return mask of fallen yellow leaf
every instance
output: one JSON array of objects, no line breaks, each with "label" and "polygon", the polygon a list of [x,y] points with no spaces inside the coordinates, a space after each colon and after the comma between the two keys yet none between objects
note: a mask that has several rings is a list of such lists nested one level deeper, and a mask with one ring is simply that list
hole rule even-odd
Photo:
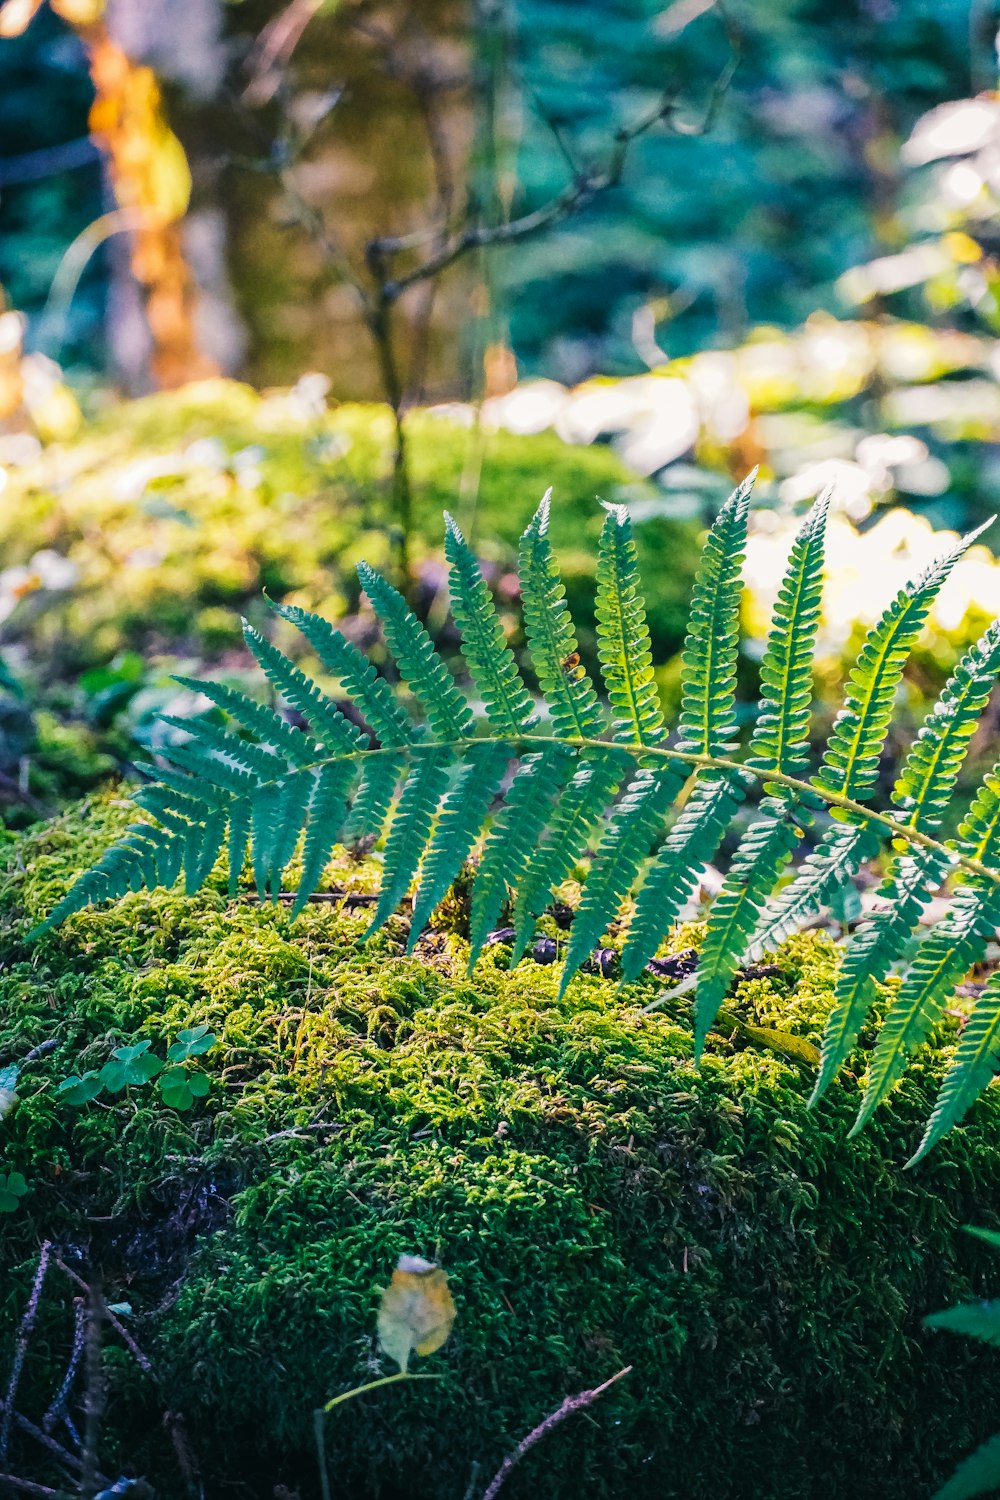
[{"label": "fallen yellow leaf", "polygon": [[449,1337],[456,1315],[456,1310],[448,1285],[447,1273],[432,1263],[415,1256],[401,1255],[390,1284],[383,1293],[377,1320],[379,1340],[383,1350],[405,1373],[411,1353],[428,1355],[442,1346]]}]

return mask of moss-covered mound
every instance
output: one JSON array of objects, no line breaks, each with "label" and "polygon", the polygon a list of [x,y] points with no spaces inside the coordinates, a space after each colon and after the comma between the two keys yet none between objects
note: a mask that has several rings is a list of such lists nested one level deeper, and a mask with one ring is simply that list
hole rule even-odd
[{"label": "moss-covered mound", "polygon": [[[383,406],[340,405],[330,410],[302,391],[261,395],[235,382],[213,381],[114,407],[71,442],[50,445],[35,463],[10,472],[0,523],[0,567],[27,564],[43,550],[41,574],[66,582],[65,568],[53,566],[49,552],[73,565],[77,579],[57,601],[26,601],[5,628],[8,639],[24,639],[43,662],[64,673],[107,661],[124,648],[217,657],[239,640],[239,613],[261,613],[261,590],[339,616],[358,605],[357,560],[392,567],[397,521],[391,504],[392,420]],[[546,488],[554,487],[554,526],[571,600],[585,623],[593,602],[593,556],[603,514],[596,500],[620,498],[636,481],[608,448],[568,446],[549,433],[533,436],[476,432],[428,412],[414,412],[407,418],[407,442],[414,497],[412,556],[422,566],[425,608],[441,579],[442,510],[449,509],[483,547],[498,580],[514,564],[516,541]],[[640,550],[651,599],[651,624],[658,661],[666,658],[682,640],[687,596],[699,552],[695,527],[661,520],[640,528]]]},{"label": "moss-covered mound", "polygon": [[[504,1492],[517,1497],[736,1497],[912,1500],[996,1425],[1000,1369],[989,1353],[919,1328],[926,1312],[989,1290],[996,1263],[961,1223],[996,1224],[1000,1099],[992,1090],[919,1171],[903,1173],[944,1063],[940,1049],[914,1071],[862,1140],[845,1139],[858,1091],[851,1075],[811,1114],[806,1070],[785,1057],[718,1034],[697,1071],[683,1014],[643,1013],[656,981],[617,994],[613,981],[582,975],[559,1003],[552,968],[528,960],[512,973],[498,944],[466,979],[462,936],[442,928],[405,957],[403,919],[361,948],[373,867],[342,858],[330,874],[340,896],[311,904],[298,923],[247,895],[228,903],[218,879],[197,899],[157,892],[84,914],[28,950],[22,935],[128,816],[115,799],[84,806],[21,840],[1,894],[0,1067],[48,1041],[59,1044],[23,1070],[19,1102],[1,1124],[0,1172],[22,1171],[30,1190],[0,1222],[0,1385],[43,1237],[112,1301],[131,1304],[128,1327],[151,1358],[159,1386],[110,1338],[101,1454],[107,1472],[145,1472],[162,1496],[186,1493],[162,1413],[180,1411],[211,1494],[316,1496],[311,1408],[381,1369],[373,1335],[376,1300],[400,1251],[438,1259],[450,1272],[459,1315],[452,1341],[426,1364],[445,1378],[364,1396],[330,1420],[337,1495],[458,1500],[479,1462],[479,1494],[502,1455],[566,1394],[633,1367],[596,1408],[558,1429],[515,1471]],[[203,1059],[211,1089],[185,1113],[166,1106],[152,1085],[74,1107],[56,1094],[58,1080],[102,1065],[119,1042],[150,1038],[159,1052],[183,1027],[206,1023],[220,1040]],[[771,975],[745,980],[729,1003],[738,1016],[817,1040],[830,999],[836,952],[825,936],[790,940]],[[70,1349],[74,1287],[52,1272],[22,1379],[18,1409],[38,1423],[58,1384]],[[43,1450],[21,1435],[11,1458],[16,1473],[49,1478]]]}]

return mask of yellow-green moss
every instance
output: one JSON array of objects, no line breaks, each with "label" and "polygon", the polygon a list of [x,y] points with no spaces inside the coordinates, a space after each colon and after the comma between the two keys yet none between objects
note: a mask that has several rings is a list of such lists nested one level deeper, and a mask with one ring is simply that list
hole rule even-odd
[{"label": "yellow-green moss", "polygon": [[[643,1013],[656,981],[617,992],[614,983],[585,975],[558,1001],[555,970],[492,949],[466,979],[464,941],[450,929],[434,932],[407,958],[403,920],[361,947],[371,908],[317,901],[291,926],[285,909],[227,900],[217,877],[197,899],[159,891],[84,913],[28,951],[21,936],[129,816],[120,799],[95,800],[21,840],[0,896],[0,1066],[53,1037],[60,1046],[24,1072],[19,1107],[1,1124],[0,1170],[23,1170],[32,1186],[19,1211],[0,1220],[0,1369],[42,1237],[54,1237],[133,1308],[132,1326],[187,1420],[214,1494],[224,1482],[265,1500],[279,1482],[315,1495],[310,1409],[378,1368],[373,1332],[376,1295],[401,1250],[439,1258],[449,1270],[460,1314],[455,1336],[433,1363],[445,1380],[365,1398],[332,1425],[338,1487],[344,1495],[449,1500],[464,1493],[474,1460],[482,1475],[564,1395],[634,1365],[603,1406],[550,1437],[509,1481],[510,1495],[787,1500],[918,1495],[994,1424],[1000,1373],[988,1354],[922,1333],[925,1312],[988,1290],[995,1270],[985,1249],[957,1229],[968,1220],[995,1225],[1000,1099],[992,1089],[919,1171],[903,1173],[941,1075],[945,1034],[859,1141],[847,1141],[861,1058],[814,1113],[804,1108],[811,1079],[796,1063],[717,1035],[696,1070],[686,1017]],[[104,1061],[116,1041],[144,1036],[160,1044],[191,1024],[208,1023],[220,1041],[205,1060],[213,1088],[189,1115],[166,1109],[152,1090],[74,1110],[55,1097],[57,1078]],[[745,1018],[817,1038],[830,1003],[837,954],[824,935],[794,937],[776,958],[780,975],[745,982],[728,1004]],[[160,1421],[165,1398],[114,1355],[104,1445],[115,1460],[144,1470],[165,1496],[183,1491]],[[23,1405],[38,1419],[67,1354],[70,1290],[52,1286],[26,1372]],[[330,872],[338,891],[367,893],[377,871],[343,857]]]},{"label": "yellow-green moss", "polygon": [[[6,564],[28,562],[39,548],[51,548],[77,565],[79,580],[63,600],[39,615],[30,609],[12,622],[38,658],[65,670],[108,660],[124,646],[216,657],[238,641],[238,614],[262,612],[261,590],[339,615],[356,606],[360,592],[353,566],[362,558],[379,567],[392,563],[394,517],[390,504],[392,419],[383,407],[343,405],[317,416],[285,392],[262,396],[235,382],[213,381],[114,407],[76,440],[48,447],[35,464],[11,473],[0,524],[0,547]],[[417,561],[440,556],[444,508],[454,511],[501,573],[513,567],[517,537],[550,484],[554,490],[553,534],[564,561],[569,596],[586,626],[593,607],[593,557],[602,517],[597,498],[613,499],[634,479],[607,447],[570,447],[548,433],[524,438],[503,432],[486,434],[476,499],[469,499],[475,439],[468,429],[417,411],[406,420],[417,530],[410,549]],[[652,602],[650,623],[659,659],[679,646],[698,547],[695,527],[659,520],[640,529],[639,544]]]}]

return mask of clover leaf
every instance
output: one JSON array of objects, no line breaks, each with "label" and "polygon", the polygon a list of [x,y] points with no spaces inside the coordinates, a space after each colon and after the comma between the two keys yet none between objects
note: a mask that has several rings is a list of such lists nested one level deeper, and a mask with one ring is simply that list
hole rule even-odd
[{"label": "clover leaf", "polygon": [[179,1063],[204,1054],[215,1045],[217,1038],[205,1024],[181,1030],[177,1038],[168,1050],[167,1056],[170,1063]]},{"label": "clover leaf", "polygon": [[162,1060],[149,1052],[151,1042],[147,1039],[130,1046],[123,1046],[115,1049],[111,1058],[100,1071],[100,1080],[110,1093],[116,1093],[128,1086],[140,1086],[148,1082],[160,1072],[164,1065]]},{"label": "clover leaf", "polygon": [[102,1092],[104,1085],[99,1072],[90,1070],[81,1075],[72,1075],[62,1080],[57,1087],[57,1093],[71,1105],[83,1105],[94,1099]]},{"label": "clover leaf", "polygon": [[13,1172],[6,1175],[0,1172],[0,1212],[12,1212],[18,1207],[19,1201],[28,1191],[28,1185],[23,1175],[17,1172]]},{"label": "clover leaf", "polygon": [[204,1072],[189,1072],[183,1065],[171,1064],[165,1068],[158,1079],[157,1086],[166,1105],[183,1111],[191,1108],[196,1098],[204,1097],[209,1092],[210,1080]]}]

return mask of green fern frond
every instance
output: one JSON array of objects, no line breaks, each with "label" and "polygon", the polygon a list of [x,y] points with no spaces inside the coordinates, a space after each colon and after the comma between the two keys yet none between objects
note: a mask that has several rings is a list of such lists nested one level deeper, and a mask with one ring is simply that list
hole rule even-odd
[{"label": "green fern frond", "polygon": [[39,936],[88,906],[160,884],[173,885],[179,875],[183,856],[183,838],[174,837],[150,824],[130,825],[121,840],[104,853],[96,863],[77,880],[71,889],[56,905],[46,919],[31,931],[29,940]]},{"label": "green fern frond", "polygon": [[663,719],[652,669],[652,648],[639,580],[637,555],[628,511],[625,506],[605,505],[608,513],[601,532],[597,568],[597,594],[596,605],[598,652],[605,687],[611,707],[619,716],[612,724],[612,739],[630,744],[657,745],[664,739]]},{"label": "green fern frond", "polygon": [[[680,741],[677,748],[687,754],[711,756],[728,755],[736,732],[736,675],[741,574],[746,539],[749,498],[757,470],[728,497],[709,533],[694,585],[689,625],[682,656]],[[622,958],[622,979],[634,979],[650,959],[697,884],[698,873],[714,855],[743,794],[741,778],[709,771],[693,790],[641,888]]]},{"label": "green fern frond", "polygon": [[[775,773],[801,778],[807,770],[812,683],[812,660],[821,609],[825,528],[830,498],[829,491],[816,501],[792,546],[786,571],[777,598],[761,668],[762,702],[747,754],[747,765],[763,778]],[[696,1056],[714,1021],[766,901],[777,884],[801,834],[790,814],[803,802],[802,795],[765,779],[768,796],[733,857],[731,868],[712,907],[699,960],[695,1016]],[[814,800],[807,797],[800,813],[808,819]],[[719,842],[713,828],[711,844]]]},{"label": "green fern frond", "polygon": [[[282,776],[288,769],[287,761],[264,745],[247,740],[207,720],[163,714],[160,722],[183,733],[187,738],[186,743],[171,748],[171,759],[209,780],[244,773],[265,780]],[[217,784],[227,785],[225,779]]]},{"label": "green fern frond", "polygon": [[912,1166],[922,1159],[939,1139],[963,1119],[968,1110],[1000,1069],[1000,971],[994,971],[977,1000],[960,1036],[954,1057],[945,1077],[928,1126],[920,1146],[907,1165]]},{"label": "green fern frond", "polygon": [[622,956],[622,977],[626,982],[635,979],[651,958],[696,887],[701,869],[713,856],[741,800],[741,788],[734,780],[724,777],[698,783],[674,824],[640,888]]},{"label": "green fern frond", "polygon": [[695,1013],[695,1056],[699,1057],[707,1035],[742,959],[748,937],[759,919],[761,908],[790,858],[801,832],[789,817],[785,801],[770,797],[760,808],[764,815],[751,826],[736,852],[730,871],[712,907],[699,958]]},{"label": "green fern frond", "polygon": [[524,758],[514,777],[504,803],[487,837],[472,893],[469,969],[471,973],[489,932],[494,927],[506,897],[508,884],[515,886],[529,862],[547,822],[550,810],[573,773],[574,756],[569,747],[551,745]]},{"label": "green fern frond", "polygon": [[570,981],[617,915],[662,825],[669,808],[675,803],[686,778],[682,772],[668,766],[654,769],[644,767],[638,770],[623,796],[596,853],[571,930],[561,978],[560,995],[564,993]]},{"label": "green fern frond", "polygon": [[[60,901],[43,928],[99,901],[184,878],[185,890],[198,890],[226,850],[233,895],[249,859],[259,896],[276,900],[300,859],[293,919],[320,887],[337,843],[383,836],[383,876],[370,931],[382,926],[415,886],[409,948],[482,838],[471,895],[470,970],[509,901],[516,962],[553,892],[600,835],[569,938],[561,983],[563,992],[637,885],[638,894],[622,955],[623,980],[636,980],[717,852],[752,786],[765,794],[709,908],[693,1007],[699,1053],[742,962],[806,922],[890,841],[880,906],[847,944],[821,1061],[817,1092],[828,1086],[868,1015],[875,986],[900,959],[929,897],[947,876],[956,883],[945,918],[922,939],[876,1042],[858,1127],[894,1084],[1000,920],[1000,766],[986,777],[950,845],[938,837],[966,752],[1000,665],[1000,626],[993,626],[962,659],[905,759],[886,812],[868,808],[904,665],[938,589],[969,537],[901,593],[866,637],[820,766],[810,778],[810,681],[820,609],[827,498],[818,500],[792,545],[761,666],[761,703],[747,748],[738,750],[736,685],[740,576],[747,529],[749,480],[724,505],[706,541],[681,662],[681,708],[676,743],[669,742],[654,684],[649,636],[628,513],[607,506],[597,567],[597,651],[611,714],[585,673],[549,539],[548,496],[521,538],[521,582],[528,645],[549,718],[539,725],[478,564],[452,520],[445,542],[454,612],[485,721],[480,723],[421,623],[394,589],[363,564],[359,572],[405,681],[428,721],[419,725],[361,652],[322,617],[279,604],[278,615],[301,631],[351,712],[260,633],[246,626],[246,640],[270,684],[307,728],[225,684],[181,681],[210,700],[218,715],[165,719],[179,733],[135,797],[145,816]],[[1000,1049],[1000,981],[990,981],[962,1035],[919,1156],[960,1118],[992,1075]],[[824,809],[834,816],[787,886],[779,889],[801,835]]]},{"label": "green fern frond", "polygon": [[[903,1073],[909,1055],[924,1042],[942,1014],[953,991],[982,948],[983,941],[1000,921],[1000,892],[993,882],[972,877],[956,891],[949,915],[926,935],[895,997],[881,1029],[869,1067],[864,1098],[854,1131],[860,1130],[878,1104],[887,1097]],[[979,789],[955,841],[955,852],[970,855],[978,863],[992,869],[1000,860],[1000,776],[995,766]]]},{"label": "green fern frond", "polygon": [[594,687],[579,661],[578,645],[565,600],[565,592],[553,557],[548,536],[550,491],[543,499],[531,523],[522,535],[519,553],[521,587],[527,638],[532,662],[550,713],[554,733],[561,738],[596,738],[603,732],[605,720]]},{"label": "green fern frond", "polygon": [[960,1305],[935,1314],[928,1315],[923,1321],[925,1327],[944,1330],[976,1338],[995,1348],[1000,1348],[1000,1299],[991,1301],[980,1301],[970,1304]]},{"label": "green fern frond", "polygon": [[231,799],[228,811],[227,849],[228,869],[228,894],[231,900],[236,896],[239,879],[243,869],[251,836],[252,814],[252,803],[248,797],[235,798]]},{"label": "green fern frond", "polygon": [[963,538],[899,594],[867,636],[848,681],[844,705],[837,716],[816,782],[817,787],[861,802],[871,797],[896,695],[908,655],[928,617],[929,609],[958,559],[985,529],[984,525]]},{"label": "green fern frond", "polygon": [[342,835],[345,844],[364,839],[375,840],[381,836],[396,790],[406,768],[406,756],[382,753],[378,756],[370,756],[363,759],[360,779]]},{"label": "green fern frond", "polygon": [[258,894],[261,900],[268,891],[276,903],[282,887],[282,875],[292,856],[307,813],[312,785],[311,777],[306,774],[294,774],[277,783],[257,789],[251,811],[254,873]]},{"label": "green fern frond", "polygon": [[[836,719],[818,774],[811,779],[818,792],[862,802],[872,796],[897,690],[908,657],[925,622],[931,606],[956,561],[981,532],[983,527],[963,538],[896,597],[867,635],[848,681],[844,704]],[[829,828],[792,883],[766,907],[749,950],[752,956],[774,947],[818,913],[875,852],[876,843],[859,814],[832,805],[832,818],[850,825],[852,833]]]},{"label": "green fern frond", "polygon": [[414,726],[395,698],[390,687],[359,649],[322,617],[297,607],[273,603],[272,607],[278,615],[297,628],[310,644],[327,673],[338,680],[345,695],[353,702],[383,746],[401,746],[413,741]]},{"label": "green fern frond", "polygon": [[[805,777],[808,765],[808,743],[811,718],[813,655],[821,612],[825,530],[831,494],[828,490],[815,503],[793,544],[775,606],[761,668],[761,698],[760,709],[748,750],[747,763],[759,772],[776,771],[798,778]],[[771,795],[781,795],[783,790],[773,783],[764,786]]]},{"label": "green fern frond", "polygon": [[[819,1098],[848,1056],[874,1000],[877,981],[883,979],[917,923],[925,904],[948,873],[950,860],[936,850],[922,850],[895,863],[877,896],[884,904],[859,931],[847,949],[837,982],[834,1007],[825,1031],[820,1074],[812,1098]],[[926,833],[938,827],[951,801],[960,767],[1000,670],[1000,627],[994,625],[962,658],[920,730],[893,790],[892,801],[901,810],[901,821]],[[867,1097],[855,1129],[859,1129],[875,1105]]]},{"label": "green fern frond", "polygon": [[211,872],[224,847],[228,820],[226,814],[221,810],[217,809],[208,813],[204,823],[191,823],[185,833],[182,857],[182,864],[186,894],[193,894],[200,889]]},{"label": "green fern frond", "polygon": [[438,746],[417,757],[403,789],[389,829],[383,863],[383,875],[379,898],[369,932],[374,933],[397,908],[405,895],[427,846],[437,809],[447,786],[452,757],[448,748]]},{"label": "green fern frond", "polygon": [[946,855],[935,851],[923,850],[902,859],[880,887],[875,898],[884,903],[860,929],[848,947],[836,983],[834,1005],[824,1031],[820,1069],[810,1102],[816,1104],[850,1053],[876,997],[877,980],[883,978],[895,956],[902,951],[927,902],[946,875],[949,863]]},{"label": "green fern frond", "polygon": [[465,662],[482,698],[489,722],[497,732],[519,737],[537,723],[534,705],[522,681],[512,652],[508,646],[487,585],[473,555],[453,518],[446,512],[445,554],[451,568],[450,583],[453,614],[461,632]]},{"label": "green fern frond", "polygon": [[366,736],[343,715],[333,702],[288,658],[244,620],[243,625],[244,639],[273,687],[306,719],[314,736],[331,752],[349,752],[361,748],[366,742]]},{"label": "green fern frond", "polygon": [[926,830],[938,827],[951,802],[959,770],[982,713],[986,707],[1000,672],[1000,622],[994,622],[979,640],[964,655],[946,684],[938,701],[922,725],[912,749],[907,756],[892,794],[893,803],[906,813],[908,825]]},{"label": "green fern frond", "polygon": [[319,768],[315,775],[305,819],[306,827],[302,857],[302,868],[297,895],[289,915],[293,921],[319,887],[324,872],[341,836],[346,816],[350,787],[357,773],[356,766],[351,762],[333,762]]},{"label": "green fern frond", "polygon": [[963,1461],[953,1475],[933,1496],[931,1500],[969,1500],[995,1492],[1000,1486],[1000,1433],[986,1441]]},{"label": "green fern frond", "polygon": [[678,749],[703,756],[725,756],[730,752],[737,732],[735,693],[739,630],[739,610],[742,592],[741,576],[746,542],[749,498],[757,474],[756,468],[726,501],[708,535],[694,585],[687,633],[682,653],[680,738]]},{"label": "green fern frond", "polygon": [[[174,680],[184,687],[207,698],[286,759],[291,765],[304,766],[316,759],[313,748],[303,733],[272,710],[227,685],[211,681],[199,681],[178,675]],[[202,722],[163,718],[167,722],[200,736]],[[237,741],[240,753],[247,754],[247,743],[236,736],[228,736],[230,741]],[[214,744],[221,748],[224,742],[213,733]],[[210,725],[209,729],[215,732],[216,726]]]},{"label": "green fern frond", "polygon": [[193,796],[186,790],[182,792],[161,783],[142,787],[136,793],[134,799],[137,805],[153,815],[163,827],[175,833],[185,833],[189,826],[201,824],[213,811],[213,805],[204,799]]},{"label": "green fern frond", "polygon": [[512,962],[516,963],[528,947],[538,918],[555,887],[564,880],[585,848],[594,828],[616,793],[627,764],[623,755],[610,751],[594,755],[582,763],[567,787],[551,820],[548,839],[537,847],[519,883],[514,913],[515,935]]},{"label": "green fern frond", "polygon": [[480,833],[490,806],[497,792],[509,758],[509,749],[502,743],[484,741],[474,744],[451,789],[444,799],[433,835],[424,858],[419,884],[414,899],[408,951],[412,951],[426,922],[453,882]]},{"label": "green fern frond", "polygon": [[877,854],[881,845],[880,833],[873,826],[835,823],[826,830],[814,848],[804,860],[791,881],[765,908],[747,950],[748,959],[755,962],[764,952],[776,949],[790,936],[805,926],[843,889],[866,862]]},{"label": "green fern frond", "polygon": [[359,563],[357,571],[363,587],[382,624],[385,636],[403,677],[423,706],[431,729],[439,739],[448,739],[471,735],[474,727],[474,715],[435,648],[428,633],[409,608],[401,594],[367,564]]}]

